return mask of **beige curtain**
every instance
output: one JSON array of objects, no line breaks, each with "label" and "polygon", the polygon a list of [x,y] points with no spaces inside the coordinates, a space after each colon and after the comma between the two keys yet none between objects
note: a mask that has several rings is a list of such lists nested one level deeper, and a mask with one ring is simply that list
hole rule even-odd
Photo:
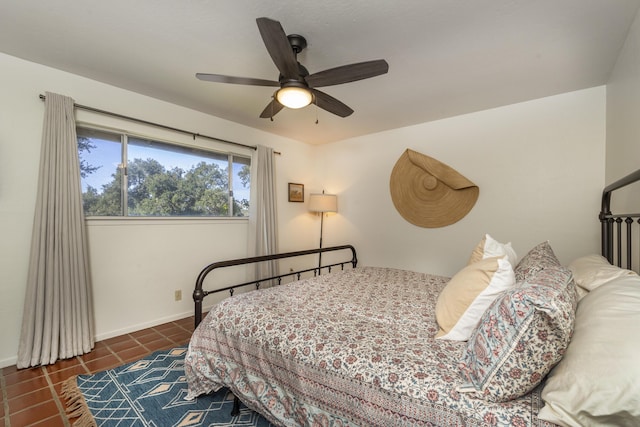
[{"label": "beige curtain", "polygon": [[[272,148],[258,145],[252,158],[251,171],[251,198],[249,222],[249,256],[257,256],[274,254],[278,252],[278,239],[277,214],[274,152]],[[255,271],[256,278],[274,276],[280,273],[277,260],[258,264]]]},{"label": "beige curtain", "polygon": [[86,239],[81,196],[80,172],[74,114],[74,102],[71,98],[51,93],[46,94],[39,177],[29,267],[17,364],[18,368],[50,364],[56,361],[89,352],[94,347],[93,310]]}]

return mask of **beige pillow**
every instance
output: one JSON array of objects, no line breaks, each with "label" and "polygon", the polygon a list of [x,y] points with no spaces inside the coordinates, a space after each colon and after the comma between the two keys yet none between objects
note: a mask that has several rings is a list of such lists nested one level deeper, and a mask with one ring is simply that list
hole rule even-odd
[{"label": "beige pillow", "polygon": [[638,276],[635,272],[612,265],[608,262],[606,258],[600,255],[594,254],[578,258],[570,263],[568,267],[572,272],[577,285],[587,291],[592,291],[598,287],[614,279],[625,276]]},{"label": "beige pillow", "polygon": [[440,329],[435,338],[461,341],[467,341],[486,309],[501,292],[511,288],[515,285],[515,278],[512,266],[505,257],[494,257],[485,259],[467,266],[454,275],[439,295],[435,308],[437,321]]},{"label": "beige pillow", "polygon": [[494,257],[502,257],[506,256],[511,265],[515,266],[517,262],[517,255],[512,247],[510,242],[505,244],[499,242],[492,238],[488,233],[483,238],[473,250],[469,260],[468,265],[479,261],[483,259]]},{"label": "beige pillow", "polygon": [[614,280],[590,292],[577,306],[574,333],[562,359],[549,375],[541,395],[546,404],[538,413],[538,418],[564,426],[640,426],[640,365],[639,361],[640,347],[640,278],[636,276],[625,276]]}]

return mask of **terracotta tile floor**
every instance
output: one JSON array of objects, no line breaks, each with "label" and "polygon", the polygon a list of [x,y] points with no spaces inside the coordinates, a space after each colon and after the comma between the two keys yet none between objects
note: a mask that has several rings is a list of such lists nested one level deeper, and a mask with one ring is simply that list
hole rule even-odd
[{"label": "terracotta tile floor", "polygon": [[17,370],[15,366],[2,368],[0,378],[2,406],[0,404],[0,427],[21,427],[34,426],[43,427],[72,426],[73,420],[68,419],[65,413],[64,399],[60,396],[61,383],[72,375],[88,374],[115,367],[141,358],[155,351],[187,344],[194,328],[193,317],[171,322],[102,341],[96,342],[94,350],[87,354],[64,360],[48,366]]}]

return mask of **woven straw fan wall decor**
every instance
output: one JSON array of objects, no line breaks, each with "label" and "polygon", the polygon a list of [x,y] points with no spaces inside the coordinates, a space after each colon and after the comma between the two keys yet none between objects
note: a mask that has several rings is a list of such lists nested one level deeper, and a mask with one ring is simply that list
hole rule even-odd
[{"label": "woven straw fan wall decor", "polygon": [[451,167],[435,159],[412,150],[407,149],[397,161],[392,171],[390,181],[390,190],[394,206],[404,219],[417,226],[428,228],[435,228],[447,226],[460,220],[473,208],[479,195],[479,187]]}]

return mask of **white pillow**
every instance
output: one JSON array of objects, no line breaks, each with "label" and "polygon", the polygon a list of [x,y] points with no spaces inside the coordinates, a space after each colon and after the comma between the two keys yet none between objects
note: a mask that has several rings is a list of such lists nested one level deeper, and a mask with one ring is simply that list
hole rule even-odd
[{"label": "white pillow", "polygon": [[454,275],[439,295],[436,305],[436,316],[440,329],[436,338],[460,341],[467,341],[487,308],[497,297],[502,292],[515,286],[515,277],[512,266],[506,258],[493,257],[485,259],[467,266]]},{"label": "white pillow", "polygon": [[562,360],[550,373],[541,393],[546,405],[538,413],[538,418],[564,426],[590,426],[599,425],[622,426],[640,426],[640,298],[640,278],[636,276],[626,276],[612,281],[594,290],[582,299],[576,311],[575,328],[571,341]]},{"label": "white pillow", "polygon": [[502,257],[506,256],[511,265],[513,266],[517,265],[517,255],[510,242],[505,244],[499,242],[492,238],[488,233],[484,237],[473,250],[470,258],[468,264],[471,264],[487,258],[498,257]]},{"label": "white pillow", "polygon": [[638,276],[635,272],[612,265],[601,255],[594,254],[578,258],[571,262],[568,267],[572,272],[577,285],[587,291],[592,291],[598,287],[614,279],[625,276]]}]

